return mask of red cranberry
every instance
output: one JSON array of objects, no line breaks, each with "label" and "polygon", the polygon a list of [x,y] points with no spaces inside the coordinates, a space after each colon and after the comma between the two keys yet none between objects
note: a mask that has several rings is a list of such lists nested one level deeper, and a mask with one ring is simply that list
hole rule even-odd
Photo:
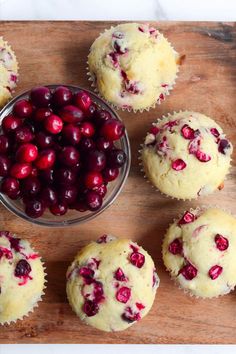
[{"label": "red cranberry", "polygon": [[218,151],[223,154],[226,154],[228,149],[230,149],[230,145],[229,141],[225,139],[221,139],[219,142],[218,147]]},{"label": "red cranberry", "polygon": [[[102,185],[103,181],[103,179],[101,173],[96,171],[91,171],[85,175],[85,184],[86,188],[91,189],[95,188],[93,187],[98,187]],[[99,195],[101,194],[99,193],[98,193]]]},{"label": "red cranberry", "polygon": [[137,321],[141,319],[140,313],[138,312],[134,313],[131,308],[132,307],[127,307],[121,317],[122,317],[123,320],[129,323],[134,323],[132,322]]},{"label": "red cranberry", "polygon": [[105,168],[102,172],[103,178],[106,183],[110,182],[114,180],[118,177],[119,173],[119,169],[117,168]]},{"label": "red cranberry", "polygon": [[62,119],[56,115],[54,114],[52,114],[44,120],[44,126],[47,131],[52,134],[58,134],[62,131],[63,125]]},{"label": "red cranberry", "polygon": [[216,246],[220,251],[224,251],[228,248],[229,244],[228,239],[219,234],[218,233],[215,237],[215,240]]},{"label": "red cranberry", "polygon": [[144,265],[145,261],[145,256],[142,254],[138,252],[133,252],[130,256],[130,260],[133,265],[139,268],[140,268]]},{"label": "red cranberry", "polygon": [[102,203],[102,199],[100,195],[94,191],[88,191],[86,194],[86,202],[89,209],[89,210],[94,211],[98,210],[101,207]]},{"label": "red cranberry", "polygon": [[38,176],[38,171],[36,167],[32,167],[32,168],[31,172],[29,176],[36,177]]},{"label": "red cranberry", "polygon": [[119,149],[113,149],[107,153],[107,165],[112,168],[119,168],[123,166],[125,164],[126,160],[127,159],[126,154],[123,150]]},{"label": "red cranberry", "polygon": [[39,131],[35,136],[35,141],[39,148],[42,149],[48,148],[53,146],[54,142],[53,136],[49,134],[42,131]]},{"label": "red cranberry", "polygon": [[182,241],[178,238],[175,239],[175,240],[170,243],[168,248],[169,252],[173,254],[173,255],[182,254],[183,248]]},{"label": "red cranberry", "polygon": [[179,220],[178,225],[186,224],[189,223],[193,222],[195,219],[195,215],[188,211],[186,211],[181,219]]},{"label": "red cranberry", "polygon": [[65,167],[61,168],[56,171],[56,181],[60,184],[67,185],[71,185],[75,183],[76,181],[76,174],[72,169]]},{"label": "red cranberry", "polygon": [[124,273],[121,268],[118,268],[115,273],[114,276],[114,278],[118,281],[126,281],[127,279]]},{"label": "red cranberry", "polygon": [[43,188],[40,194],[40,198],[44,205],[48,207],[49,207],[57,203],[57,194],[55,190],[51,187],[46,187],[44,188]]},{"label": "red cranberry", "polygon": [[107,120],[111,120],[112,118],[111,114],[108,111],[104,110],[98,110],[97,112],[96,110],[95,117],[95,121],[98,126],[102,126]]},{"label": "red cranberry", "polygon": [[61,107],[66,105],[70,103],[72,99],[72,92],[66,87],[62,86],[58,86],[55,90],[52,96],[52,103],[57,107]]},{"label": "red cranberry", "polygon": [[17,128],[21,126],[23,121],[19,118],[12,115],[12,114],[8,114],[10,115],[4,117],[2,121],[2,128],[5,133],[11,133],[15,131],[16,131]]},{"label": "red cranberry", "polygon": [[29,163],[35,160],[37,160],[36,159],[38,155],[38,149],[36,145],[29,143],[25,144],[24,144],[19,147],[16,153],[16,159],[20,162],[29,162]]},{"label": "red cranberry", "polygon": [[80,275],[84,278],[92,278],[94,275],[94,270],[91,269],[87,267],[83,267],[79,269],[79,275]]},{"label": "red cranberry", "polygon": [[194,133],[194,129],[193,129],[186,124],[181,128],[181,130],[182,136],[186,139],[194,139],[195,135]]},{"label": "red cranberry", "polygon": [[74,186],[65,186],[67,187],[63,187],[59,192],[59,197],[60,201],[69,205],[75,202],[78,192],[77,188]]},{"label": "red cranberry", "polygon": [[173,169],[177,171],[180,171],[184,169],[184,167],[185,169],[187,165],[182,159],[178,159],[174,161],[173,161],[171,166],[172,166]]},{"label": "red cranberry", "polygon": [[18,143],[27,143],[31,142],[34,138],[34,134],[32,132],[31,128],[28,126],[21,126],[23,127],[18,127],[15,131],[15,141]]},{"label": "red cranberry", "polygon": [[117,301],[124,303],[127,303],[129,300],[131,296],[131,289],[127,287],[122,287],[117,291],[116,296]]},{"label": "red cranberry", "polygon": [[79,108],[85,112],[88,110],[92,102],[92,101],[88,93],[84,91],[80,91],[74,94],[74,104],[79,107]]},{"label": "red cranberry", "polygon": [[73,207],[73,209],[74,209],[80,212],[84,212],[88,210],[88,208],[85,202],[83,201],[77,201],[70,206]]},{"label": "red cranberry", "polygon": [[211,159],[210,155],[208,155],[205,153],[199,150],[197,150],[195,155],[199,161],[203,162],[207,162],[211,160]]},{"label": "red cranberry", "polygon": [[114,145],[113,146],[113,142],[107,140],[103,137],[99,137],[96,141],[96,146],[98,150],[106,151],[111,149]]},{"label": "red cranberry", "polygon": [[100,131],[100,134],[108,140],[110,141],[114,141],[119,139],[124,135],[125,129],[123,123],[117,120],[112,119],[108,119],[110,120],[105,121]]},{"label": "red cranberry", "polygon": [[156,126],[152,125],[149,132],[154,135],[157,135],[159,133],[160,129]]},{"label": "red cranberry", "polygon": [[7,176],[9,173],[9,172],[11,165],[11,160],[7,157],[3,155],[0,155],[0,176],[3,177]]},{"label": "red cranberry", "polygon": [[13,113],[17,116],[21,118],[27,118],[31,116],[33,111],[33,108],[30,102],[24,99],[23,99],[16,102],[13,108]]},{"label": "red cranberry", "polygon": [[83,307],[83,312],[89,317],[91,317],[95,315],[99,312],[99,308],[98,304],[94,301],[90,300],[85,300]]},{"label": "red cranberry", "polygon": [[213,265],[215,266],[211,267],[208,273],[210,278],[213,280],[217,279],[221,273],[222,273],[223,269],[222,267],[218,265]]},{"label": "red cranberry", "polygon": [[42,216],[45,210],[45,206],[42,201],[36,200],[32,199],[34,200],[28,200],[25,206],[25,212],[29,217],[33,218],[37,218]]},{"label": "red cranberry", "polygon": [[45,87],[36,87],[31,90],[30,97],[33,104],[37,107],[48,107],[49,104],[51,99],[51,93],[49,88]]},{"label": "red cranberry", "polygon": [[36,177],[31,177],[33,176],[26,178],[23,183],[23,194],[29,196],[35,196],[39,193],[41,186],[40,180]]},{"label": "red cranberry", "polygon": [[103,151],[95,150],[90,150],[86,156],[86,167],[91,171],[100,171],[104,169],[106,162],[106,157]]},{"label": "red cranberry", "polygon": [[65,141],[73,146],[78,144],[81,138],[81,132],[79,128],[79,127],[73,125],[73,124],[69,124],[63,127],[62,134]]},{"label": "red cranberry", "polygon": [[41,170],[49,169],[54,165],[56,157],[55,151],[51,149],[44,149],[46,150],[42,150],[38,155],[38,157],[36,161],[34,162],[36,167]]},{"label": "red cranberry", "polygon": [[140,311],[145,308],[145,306],[141,303],[136,302],[136,304],[135,304],[139,311],[140,309]]},{"label": "red cranberry", "polygon": [[81,150],[86,151],[87,151],[91,150],[95,148],[95,144],[93,140],[90,138],[82,138],[79,144]]},{"label": "red cranberry", "polygon": [[213,136],[217,137],[221,136],[220,135],[219,131],[215,128],[211,128],[210,131]]},{"label": "red cranberry", "polygon": [[10,175],[15,178],[19,179],[23,179],[29,176],[31,172],[32,168],[30,164],[28,163],[17,163],[13,164],[10,170]]},{"label": "red cranberry", "polygon": [[89,122],[85,121],[87,122],[83,122],[80,127],[81,133],[84,135],[82,136],[88,137],[92,137],[95,133],[95,129],[93,124]]},{"label": "red cranberry", "polygon": [[179,274],[182,274],[185,278],[186,280],[190,280],[194,279],[197,275],[198,271],[197,270],[192,264],[189,263],[186,265],[181,269],[180,268]]},{"label": "red cranberry", "polygon": [[14,274],[17,277],[23,277],[28,276],[31,271],[32,270],[30,265],[26,260],[22,259],[17,262]]},{"label": "red cranberry", "polygon": [[47,118],[52,114],[52,110],[49,108],[40,108],[36,110],[33,115],[33,120],[38,123],[39,123],[43,121]]},{"label": "red cranberry", "polygon": [[62,108],[59,113],[60,116],[64,122],[69,123],[76,124],[81,122],[84,118],[84,114],[82,110],[75,106],[71,105],[67,105]]},{"label": "red cranberry", "polygon": [[48,169],[42,170],[39,172],[39,176],[42,180],[44,182],[48,185],[52,184],[54,181],[54,170],[50,168]]},{"label": "red cranberry", "polygon": [[101,184],[101,185],[97,187],[97,186],[92,189],[97,192],[102,198],[104,198],[107,192],[107,188],[105,184]]},{"label": "red cranberry", "polygon": [[59,155],[59,159],[62,164],[69,167],[75,166],[78,163],[79,159],[79,153],[77,149],[75,147],[71,146],[67,146],[63,148]]},{"label": "red cranberry", "polygon": [[4,178],[1,184],[1,192],[5,194],[9,197],[14,199],[19,195],[20,189],[20,185],[18,180],[14,178],[10,177],[6,177],[8,178]]},{"label": "red cranberry", "polygon": [[60,216],[64,215],[67,211],[68,208],[66,203],[62,202],[54,204],[50,207],[50,211],[53,215]]},{"label": "red cranberry", "polygon": [[97,111],[97,107],[95,103],[92,103],[89,107],[87,111],[86,112],[86,116],[89,118],[94,118],[95,114],[96,116]]},{"label": "red cranberry", "polygon": [[8,151],[10,142],[8,137],[5,135],[0,135],[0,154],[4,154]]}]

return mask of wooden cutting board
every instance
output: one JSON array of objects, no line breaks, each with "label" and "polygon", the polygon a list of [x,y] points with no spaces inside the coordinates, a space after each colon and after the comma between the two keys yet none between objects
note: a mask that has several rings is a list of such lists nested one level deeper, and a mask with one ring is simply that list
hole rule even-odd
[{"label": "wooden cutting board", "polygon": [[[229,209],[236,215],[236,89],[236,27],[234,23],[180,22],[161,22],[152,24],[159,28],[183,57],[183,61],[175,88],[169,97],[157,108],[141,114],[119,112],[125,123],[130,137],[132,153],[132,164],[129,178],[121,194],[113,205],[96,219],[83,225],[60,229],[51,229],[35,226],[19,219],[2,207],[0,211],[1,229],[6,229],[16,233],[21,237],[29,239],[45,260],[48,274],[48,286],[43,301],[30,317],[11,326],[0,327],[0,343],[236,343],[236,292],[217,299],[209,300],[196,299],[186,295],[176,287],[165,270],[161,258],[161,241],[167,227],[174,217],[186,208],[203,204],[217,204]],[[104,333],[84,325],[74,314],[67,303],[65,289],[65,273],[77,250],[104,233],[110,233],[118,236],[131,238],[141,244],[154,258],[161,280],[154,305],[148,316],[124,332],[112,333]],[[157,194],[144,180],[138,166],[137,149],[152,121],[165,113],[186,109],[200,111],[214,118],[222,127],[235,146],[233,167],[222,191],[190,203],[174,201]],[[36,85],[54,83],[77,84],[86,88],[90,88],[86,75],[86,58],[91,44],[101,31],[117,23],[109,22],[0,22],[0,34],[11,44],[17,55],[20,67],[20,79],[15,95]]]}]

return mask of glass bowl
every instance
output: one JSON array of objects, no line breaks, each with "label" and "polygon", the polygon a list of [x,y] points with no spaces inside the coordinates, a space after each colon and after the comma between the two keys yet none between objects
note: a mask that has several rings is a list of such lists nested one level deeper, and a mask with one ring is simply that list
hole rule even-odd
[{"label": "glass bowl", "polygon": [[[55,216],[47,209],[41,217],[37,218],[31,218],[25,214],[22,199],[12,200],[4,194],[0,192],[0,200],[6,208],[17,216],[25,220],[38,225],[50,227],[60,227],[83,223],[96,217],[109,207],[116,199],[121,191],[124,185],[129,173],[131,160],[131,156],[129,140],[126,130],[124,136],[119,141],[115,142],[116,147],[123,149],[127,156],[127,161],[120,169],[120,173],[116,180],[108,183],[107,193],[103,200],[102,207],[96,211],[90,211],[80,212],[69,208],[68,211],[64,216]],[[112,116],[119,120],[121,120],[117,113],[102,99],[92,92],[79,86],[63,85],[69,88],[73,93],[82,90],[88,92],[94,102],[101,108],[109,111]],[[21,99],[28,99],[30,91],[26,91],[11,100],[0,112],[0,124],[5,116],[11,113],[13,107],[16,102]],[[45,85],[52,90],[61,85]]]}]

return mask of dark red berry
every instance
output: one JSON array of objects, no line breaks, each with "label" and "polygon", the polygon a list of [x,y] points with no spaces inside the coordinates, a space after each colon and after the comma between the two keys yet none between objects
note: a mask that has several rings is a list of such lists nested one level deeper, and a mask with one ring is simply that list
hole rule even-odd
[{"label": "dark red berry", "polygon": [[66,167],[62,167],[56,171],[56,179],[57,183],[64,185],[71,185],[75,183],[76,181],[76,172],[75,172],[71,169]]},{"label": "dark red berry", "polygon": [[117,291],[116,296],[117,301],[124,303],[127,303],[129,300],[131,296],[131,289],[127,287],[122,287]]},{"label": "dark red berry", "polygon": [[105,184],[101,184],[100,186],[97,186],[92,189],[97,192],[102,198],[104,198],[107,192],[107,188]]},{"label": "dark red berry", "polygon": [[118,168],[122,167],[125,163],[127,158],[126,154],[123,150],[119,149],[112,149],[114,150],[110,150],[107,154],[107,165],[112,168]]},{"label": "dark red berry", "polygon": [[76,124],[81,122],[85,117],[83,111],[79,108],[75,106],[71,105],[66,105],[68,106],[64,106],[59,112],[60,117],[61,117],[64,122],[69,123]]},{"label": "dark red berry", "polygon": [[12,163],[11,164],[11,160],[7,157],[3,155],[0,155],[0,177],[4,177],[8,175],[9,173],[10,168]]},{"label": "dark red berry", "polygon": [[58,86],[55,90],[52,96],[52,103],[57,107],[61,107],[69,104],[72,100],[72,92],[66,87],[62,86]]},{"label": "dark red berry", "polygon": [[44,131],[39,131],[35,136],[35,141],[38,146],[40,149],[44,149],[52,147],[54,144],[54,140],[53,136],[48,133],[42,132]]},{"label": "dark red berry", "polygon": [[[103,183],[103,178],[100,172],[96,171],[90,171],[92,172],[88,172],[85,176],[85,184],[86,188],[91,189],[95,188],[96,187],[100,187]],[[100,193],[97,194],[101,195]]]},{"label": "dark red berry", "polygon": [[42,216],[45,210],[45,206],[42,201],[32,199],[34,200],[28,200],[25,206],[25,212],[29,217],[34,218],[38,218]]},{"label": "dark red berry", "polygon": [[32,270],[30,265],[26,260],[22,259],[17,262],[14,274],[17,277],[21,277],[28,276],[31,271]]},{"label": "dark red berry", "polygon": [[4,154],[8,151],[10,144],[10,142],[9,137],[8,137],[5,135],[0,135],[0,154]]},{"label": "dark red berry", "polygon": [[186,265],[181,269],[180,268],[179,274],[182,274],[185,278],[186,280],[190,280],[194,279],[197,275],[198,271],[197,270],[192,264],[189,263]]},{"label": "dark red berry", "polygon": [[10,198],[15,199],[19,196],[20,189],[20,185],[19,181],[15,178],[11,177],[7,177],[3,179],[1,185],[1,192],[5,194]]},{"label": "dark red berry", "polygon": [[106,183],[110,182],[114,180],[118,177],[119,173],[119,169],[117,168],[105,168],[102,172],[103,178]]},{"label": "dark red berry", "polygon": [[33,120],[38,123],[42,122],[43,121],[47,118],[52,114],[52,110],[49,108],[39,108],[34,112],[33,116]]},{"label": "dark red berry", "polygon": [[84,303],[83,308],[83,312],[89,317],[95,316],[99,311],[99,307],[97,303],[97,302],[90,300],[86,300]]},{"label": "dark red berry", "polygon": [[98,150],[106,151],[112,149],[114,145],[113,146],[113,142],[107,140],[103,137],[99,137],[96,141],[96,146]]},{"label": "dark red berry", "polygon": [[94,211],[98,210],[101,207],[102,203],[102,199],[100,195],[94,191],[93,192],[92,190],[87,192],[85,197],[86,203],[89,209],[89,210]]},{"label": "dark red berry", "polygon": [[68,205],[72,204],[76,200],[78,192],[77,188],[76,187],[72,185],[73,186],[66,186],[60,189],[58,196],[60,201]]},{"label": "dark red berry", "polygon": [[81,138],[81,132],[79,127],[72,124],[65,125],[62,131],[62,135],[64,139],[65,142],[69,144],[74,146],[78,144]]},{"label": "dark red berry", "polygon": [[144,265],[145,261],[145,256],[139,252],[133,252],[130,256],[130,262],[135,266],[139,268],[140,268]]},{"label": "dark red berry", "polygon": [[37,160],[34,163],[37,168],[41,170],[44,170],[49,169],[54,165],[56,157],[55,151],[51,149],[44,149],[46,150],[42,150],[38,155],[38,156]]},{"label": "dark red berry", "polygon": [[114,141],[119,139],[124,135],[125,129],[123,123],[117,120],[112,119],[108,119],[110,120],[105,121],[100,131],[101,136],[105,137],[106,139],[110,141]]},{"label": "dark red berry", "polygon": [[126,281],[127,279],[124,273],[121,268],[118,268],[114,274],[114,278],[119,281]]},{"label": "dark red berry", "polygon": [[179,238],[174,239],[171,243],[170,243],[168,248],[169,252],[175,255],[180,254],[182,254],[183,247],[182,242]]},{"label": "dark red berry", "polygon": [[64,215],[67,211],[68,208],[66,203],[60,202],[55,204],[50,207],[50,210],[53,215],[60,216]]},{"label": "dark red berry", "polygon": [[27,143],[31,142],[34,138],[34,135],[30,127],[28,126],[20,126],[22,127],[18,127],[15,131],[15,141],[18,143]]},{"label": "dark red berry", "polygon": [[82,151],[87,151],[91,150],[95,148],[95,144],[93,140],[90,138],[84,138],[86,137],[82,138],[79,144],[79,146]]},{"label": "dark red berry", "polygon": [[106,156],[104,152],[103,151],[95,150],[90,150],[86,156],[86,165],[88,170],[93,171],[101,171],[104,169],[106,162]]},{"label": "dark red berry", "polygon": [[13,113],[17,116],[21,118],[28,118],[32,115],[33,109],[33,108],[30,102],[24,99],[23,99],[16,102],[13,108]]},{"label": "dark red berry", "polygon": [[178,225],[181,225],[193,222],[195,219],[195,215],[192,213],[188,211],[186,211],[181,219],[179,220]]},{"label": "dark red berry", "polygon": [[92,137],[95,133],[95,128],[93,124],[89,122],[85,121],[87,122],[83,122],[80,127],[81,132],[83,136],[88,137]]},{"label": "dark red berry", "polygon": [[48,207],[49,207],[57,203],[58,197],[57,199],[57,194],[54,188],[50,187],[44,187],[41,192],[40,194],[40,198],[44,205]]},{"label": "dark red berry", "polygon": [[59,134],[62,130],[63,126],[63,122],[61,118],[58,116],[54,114],[51,114],[49,117],[45,118],[44,122],[44,126],[47,132],[51,133],[52,134]]},{"label": "dark red berry", "polygon": [[19,179],[23,179],[29,176],[31,172],[32,168],[32,166],[28,163],[17,163],[13,164],[10,170],[10,175],[15,178]]},{"label": "dark red berry", "polygon": [[34,177],[30,176],[32,177],[27,177],[23,182],[23,186],[22,191],[24,195],[31,196],[35,196],[39,193],[41,186],[40,180],[36,177]]},{"label": "dark red berry", "polygon": [[173,161],[171,167],[172,165],[172,169],[174,169],[176,171],[180,171],[186,168],[187,164],[181,159],[178,159]]},{"label": "dark red berry", "polygon": [[221,273],[222,273],[223,269],[222,267],[218,265],[213,265],[215,266],[211,267],[208,273],[210,278],[213,280],[217,279]]},{"label": "dark red berry", "polygon": [[219,234],[218,233],[215,237],[215,240],[216,246],[220,251],[224,251],[228,248],[229,244],[229,243],[228,239],[223,236]]},{"label": "dark red berry", "polygon": [[36,87],[31,90],[30,97],[33,104],[37,107],[48,107],[49,104],[51,99],[51,93],[49,88],[45,87],[41,86],[43,87]]},{"label": "dark red berry", "polygon": [[231,146],[228,140],[224,139],[221,139],[218,144],[218,151],[223,154],[226,154],[228,150],[229,150]]},{"label": "dark red berry", "polygon": [[26,143],[26,144],[21,145],[18,149],[16,153],[16,160],[20,162],[27,162],[29,163],[35,160],[37,160],[36,159],[38,155],[38,149],[36,145],[30,143]]},{"label": "dark red berry", "polygon": [[62,164],[66,166],[71,167],[75,166],[79,161],[79,156],[80,156],[78,151],[75,147],[71,146],[65,146],[67,147],[63,147],[63,148],[59,154],[59,159]]},{"label": "dark red berry", "polygon": [[18,128],[23,124],[23,120],[19,119],[21,118],[16,117],[11,114],[8,114],[10,115],[4,117],[2,121],[2,128],[5,133],[10,133],[15,132],[17,128]]},{"label": "dark red berry", "polygon": [[92,101],[88,93],[84,91],[80,91],[76,93],[75,92],[73,100],[75,105],[85,112],[88,110],[92,102]]}]

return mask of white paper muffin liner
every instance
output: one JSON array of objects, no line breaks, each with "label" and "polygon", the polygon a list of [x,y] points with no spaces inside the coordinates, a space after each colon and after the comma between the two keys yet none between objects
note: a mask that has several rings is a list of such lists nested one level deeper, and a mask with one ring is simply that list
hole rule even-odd
[{"label": "white paper muffin liner", "polygon": [[[222,190],[227,179],[229,174],[232,167],[231,162],[232,162],[232,158],[230,158],[230,163],[228,171],[224,178],[225,179],[221,182],[223,183],[223,187],[221,189],[220,187],[221,185],[216,189],[212,192],[208,193],[209,194],[200,195],[194,198],[178,198],[167,194],[163,192],[155,186],[153,184],[146,175],[145,172],[142,159],[142,152],[145,145],[144,143],[141,143],[138,152],[138,159],[141,173],[146,182],[157,192],[161,194],[163,196],[167,198],[169,198],[173,200],[184,201],[190,201],[199,200],[199,198],[204,197],[210,195],[214,193],[218,190]],[[190,110],[180,110],[178,111],[174,111],[171,113],[167,113],[167,115],[163,115],[154,122],[152,124],[161,122],[164,119],[170,117],[175,114],[182,113],[183,113]],[[144,138],[144,142],[146,140],[145,139],[146,135]],[[226,136],[225,133],[224,136]]]},{"label": "white paper muffin liner", "polygon": [[[178,78],[179,68],[181,64],[177,64],[177,71],[175,77],[173,81],[169,86],[168,84],[168,88],[165,88],[165,93],[161,93],[164,95],[163,99],[159,99],[159,98],[150,106],[143,108],[138,109],[134,109],[130,107],[125,107],[119,106],[111,102],[104,97],[100,92],[97,87],[96,83],[94,79],[94,75],[90,72],[88,60],[87,59],[86,66],[86,70],[88,78],[88,81],[90,81],[90,85],[94,92],[109,105],[114,109],[118,110],[131,112],[135,113],[139,113],[148,112],[151,108],[155,109],[154,108],[162,103],[166,98],[166,96],[169,96],[175,85]],[[164,35],[163,35],[172,49],[175,55],[180,57],[179,53],[174,49],[172,45]],[[102,33],[101,31],[99,35],[95,40],[101,36],[106,32],[116,27],[112,26],[108,29],[105,29]],[[159,30],[157,31],[162,34]]]},{"label": "white paper muffin liner", "polygon": [[233,291],[235,290],[236,284],[226,292],[223,293],[216,296],[208,297],[200,296],[195,294],[191,292],[191,291],[192,290],[182,287],[178,281],[176,276],[172,274],[170,270],[166,268],[163,258],[164,258],[163,251],[163,246],[167,230],[168,230],[171,225],[177,221],[183,216],[186,211],[189,211],[197,215],[200,213],[212,208],[216,208],[223,211],[228,214],[235,218],[235,215],[229,210],[228,209],[218,205],[219,204],[208,204],[210,205],[203,204],[203,205],[192,208],[191,207],[181,213],[178,214],[178,217],[173,219],[169,224],[167,228],[163,238],[161,247],[162,261],[166,271],[169,274],[170,278],[174,283],[176,287],[187,295],[193,298],[204,300],[209,300],[218,298],[228,294]]},{"label": "white paper muffin liner", "polygon": [[[45,264],[45,262],[41,260],[43,259],[41,257],[37,258],[41,261],[44,273],[44,285],[41,293],[39,298],[35,304],[30,308],[28,312],[20,317],[13,320],[9,321],[0,322],[0,325],[5,326],[9,326],[12,324],[18,322],[16,321],[21,321],[25,319],[25,317],[29,317],[31,313],[33,313],[35,309],[39,306],[38,303],[44,300],[41,298],[45,295],[45,291],[47,287],[46,284],[48,282],[46,278],[47,276]],[[31,247],[34,252],[35,250]]]}]

